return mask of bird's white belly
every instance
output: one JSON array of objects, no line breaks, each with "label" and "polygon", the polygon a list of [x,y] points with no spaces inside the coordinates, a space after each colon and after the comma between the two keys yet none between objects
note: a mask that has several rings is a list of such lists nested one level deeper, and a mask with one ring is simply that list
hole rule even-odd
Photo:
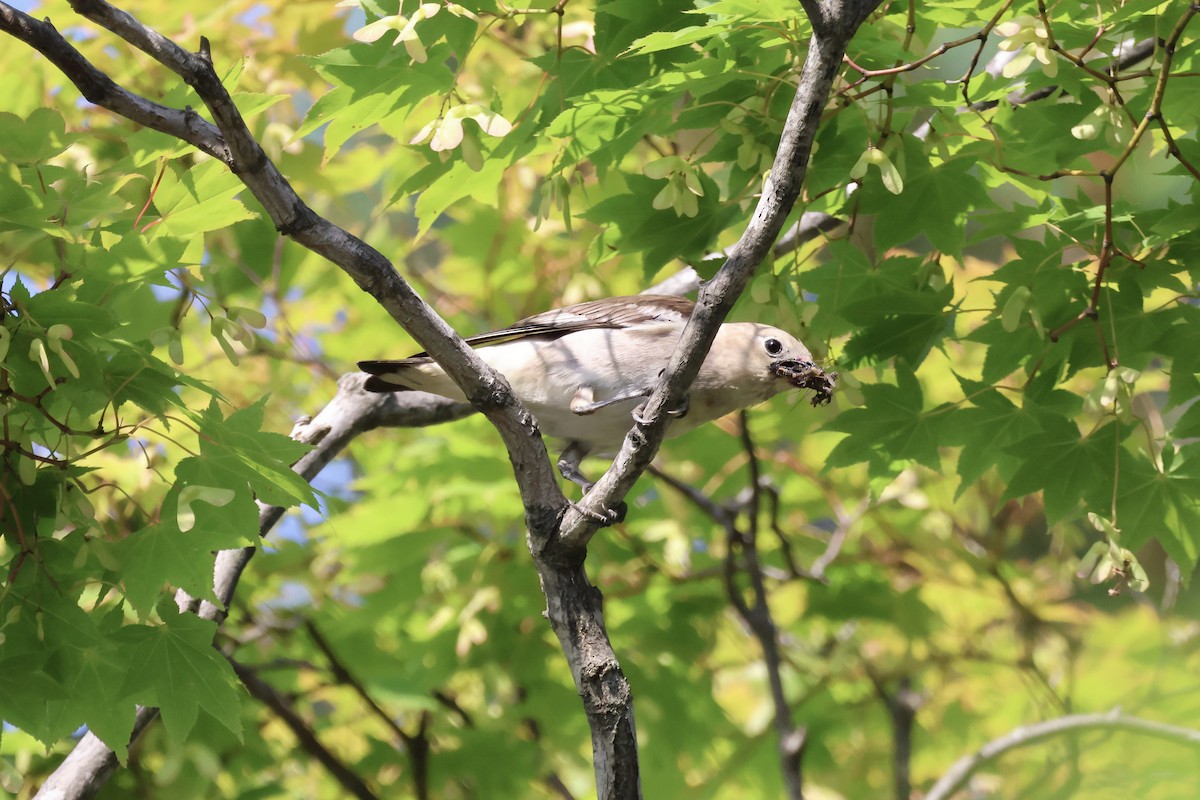
[{"label": "bird's white belly", "polygon": [[537,419],[543,432],[557,438],[587,442],[600,451],[615,450],[631,427],[633,410],[645,400],[641,397],[621,401],[584,415],[574,413],[570,407],[580,389],[590,389],[590,402],[602,402],[630,389],[647,390],[655,384],[678,337],[678,329],[651,330],[632,335],[628,331],[596,330],[579,331],[550,341],[529,339],[496,345],[479,351],[489,364],[506,377],[521,401]]},{"label": "bird's white belly", "polygon": [[590,449],[600,453],[611,453],[616,451],[624,437],[633,426],[632,412],[643,400],[638,399],[622,402],[600,409],[589,415],[583,416],[572,413],[566,405],[542,405],[530,402],[525,405],[538,421],[540,428],[544,434],[560,439],[587,443]]}]

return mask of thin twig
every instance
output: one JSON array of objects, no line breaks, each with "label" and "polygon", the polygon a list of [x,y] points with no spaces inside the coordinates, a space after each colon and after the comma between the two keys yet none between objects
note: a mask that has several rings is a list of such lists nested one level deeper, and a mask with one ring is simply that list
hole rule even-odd
[{"label": "thin twig", "polygon": [[911,788],[912,735],[917,712],[923,703],[921,695],[912,689],[911,678],[906,675],[899,678],[895,692],[888,690],[883,680],[867,664],[867,674],[873,685],[877,694],[888,710],[892,725],[893,747],[893,783],[896,800],[909,800]]},{"label": "thin twig", "polygon": [[252,695],[270,709],[292,732],[300,746],[325,768],[330,775],[352,796],[364,800],[378,800],[378,796],[370,790],[359,776],[328,749],[318,738],[313,730],[298,714],[287,699],[271,686],[256,675],[254,671],[232,658],[227,658],[242,683]]},{"label": "thin twig", "polygon": [[409,735],[378,703],[367,691],[364,685],[355,677],[311,619],[305,619],[304,626],[311,639],[328,661],[333,676],[336,681],[351,688],[376,717],[380,719],[404,746],[409,758],[412,775],[414,796],[419,800],[426,800],[429,796],[429,766],[430,742],[427,733],[430,720],[428,712],[423,712],[419,720],[417,733]]},{"label": "thin twig", "polygon": [[1005,735],[986,744],[977,751],[959,759],[927,793],[924,800],[948,800],[965,787],[971,776],[983,766],[1013,750],[1039,743],[1045,740],[1066,734],[1094,730],[1113,730],[1129,732],[1176,743],[1184,746],[1200,749],[1200,730],[1179,727],[1122,714],[1118,709],[1105,714],[1084,714],[1070,715],[1019,727]]},{"label": "thin twig", "polygon": [[[727,582],[727,588],[735,607],[757,639],[762,650],[772,696],[781,770],[788,797],[797,800],[803,799],[801,763],[806,736],[805,728],[795,726],[783,685],[782,664],[778,641],[778,631],[770,610],[765,580],[757,546],[761,470],[748,425],[746,411],[739,413],[739,426],[750,475],[749,486],[751,500],[747,505],[747,528],[743,531],[729,526],[727,563],[731,565]],[[732,570],[737,549],[742,553],[742,568],[750,581],[753,600],[751,604],[740,601],[740,594],[733,581]]]}]

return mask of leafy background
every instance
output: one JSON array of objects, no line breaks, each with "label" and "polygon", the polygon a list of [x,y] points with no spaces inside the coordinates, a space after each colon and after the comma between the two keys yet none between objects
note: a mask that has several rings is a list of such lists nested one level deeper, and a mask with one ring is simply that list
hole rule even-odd
[{"label": "leafy background", "polygon": [[[887,705],[909,686],[918,704],[910,767],[918,793],[960,756],[1018,725],[1075,711],[1123,711],[1184,725],[1198,716],[1196,598],[1187,588],[1200,534],[1196,192],[1200,156],[1194,10],[1183,3],[888,3],[860,32],[828,106],[803,204],[849,224],[766,264],[734,314],[791,328],[843,375],[833,407],[812,410],[802,397],[780,398],[748,416],[755,455],[780,502],[759,540],[793,713],[808,729],[806,777],[813,797],[876,797],[890,791],[895,729]],[[280,237],[233,175],[183,145],[90,108],[51,66],[12,42],[0,51],[0,255],[3,263],[0,659],[1,786],[27,796],[86,724],[126,762],[103,796],[337,796],[340,790],[275,714],[250,698],[226,657],[270,686],[382,797],[420,795],[445,797],[586,796],[592,791],[588,731],[524,547],[522,511],[500,441],[481,417],[427,430],[372,432],[310,488],[287,468],[304,450],[282,434],[333,396],[336,377],[359,359],[404,356],[418,347],[332,266]],[[404,275],[463,333],[476,332],[561,303],[640,291],[688,263],[708,275],[718,262],[704,256],[736,240],[775,149],[810,29],[796,3],[750,1],[539,3],[522,12],[488,1],[449,5],[237,1],[217,5],[126,3],[122,7],[189,48],[203,35],[251,127],[312,207],[391,255]],[[646,477],[631,496],[630,521],[596,537],[588,560],[614,643],[635,692],[646,796],[777,797],[780,787],[762,651],[734,611],[722,577],[728,543],[720,526],[662,480]],[[1187,748],[1121,734],[1090,733],[1011,754],[974,780],[984,797],[1191,797],[1200,769]],[[733,419],[666,444],[661,470],[726,503],[747,488],[751,460]],[[256,544],[257,500],[303,507],[267,539],[222,628],[175,611],[173,589],[211,597],[211,550]],[[96,65],[136,92],[178,107],[199,101],[150,60],[50,2],[38,5]],[[164,722],[126,752],[135,702],[161,706]],[[1095,585],[1074,574],[1095,544],[1116,557]],[[820,583],[802,575],[833,541],[843,542]],[[1106,72],[1120,55],[1142,41],[1161,41],[1144,60]]]}]

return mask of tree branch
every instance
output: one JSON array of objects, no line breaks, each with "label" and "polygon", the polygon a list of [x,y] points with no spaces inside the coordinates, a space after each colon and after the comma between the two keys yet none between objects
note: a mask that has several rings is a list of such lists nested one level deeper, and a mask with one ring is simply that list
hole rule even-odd
[{"label": "tree branch", "polygon": [[232,658],[227,658],[242,683],[252,695],[270,709],[292,732],[302,749],[324,766],[349,795],[364,800],[377,800],[377,795],[369,789],[359,776],[329,750],[318,738],[315,733],[281,694],[256,675],[254,671]]},{"label": "tree branch", "polygon": [[1184,728],[1125,715],[1115,709],[1105,714],[1081,714],[1065,716],[1017,728],[1005,735],[986,744],[976,752],[959,759],[925,795],[925,800],[947,800],[964,787],[969,779],[979,768],[1013,750],[1039,743],[1044,740],[1069,733],[1093,730],[1113,730],[1134,733],[1200,749],[1200,730]]},{"label": "tree branch", "polygon": [[189,110],[180,110],[161,105],[126,90],[86,60],[55,28],[48,20],[39,21],[5,3],[0,3],[0,29],[29,45],[47,58],[75,85],[86,100],[139,124],[175,137],[228,164],[231,158],[230,152],[217,128]]},{"label": "tree branch", "polygon": [[408,754],[412,775],[414,797],[418,800],[427,800],[429,796],[428,778],[430,745],[427,733],[430,713],[423,711],[417,734],[408,734],[378,703],[367,691],[365,686],[353,675],[312,620],[308,619],[304,623],[305,629],[316,646],[324,655],[329,664],[334,679],[339,683],[350,687],[375,716],[379,718],[405,748]]},{"label": "tree branch", "polygon": [[[627,493],[652,460],[664,436],[667,409],[678,407],[700,368],[718,329],[759,263],[771,249],[799,193],[821,115],[850,37],[880,0],[847,0],[842,8],[832,8],[832,20],[814,21],[815,29],[771,173],[750,223],[715,278],[702,289],[694,312],[659,383],[643,409],[643,416],[629,433],[611,467],[577,507],[568,507],[556,539],[539,541],[531,534],[529,542],[547,600],[549,619],[570,664],[591,725],[599,798],[640,798],[632,694],[609,643],[603,621],[602,598],[583,571],[582,554],[597,528],[595,521],[601,511],[615,506]],[[781,747],[800,752],[802,736],[781,741]]]},{"label": "tree branch", "polygon": [[627,436],[612,466],[582,500],[581,509],[569,508],[561,529],[561,542],[568,547],[584,547],[597,528],[594,516],[620,502],[655,456],[664,436],[668,409],[680,407],[689,386],[695,378],[721,324],[760,263],[772,247],[799,195],[817,127],[850,38],[880,0],[848,0],[844,2],[807,0],[805,6],[814,26],[796,94],[788,115],[774,163],[753,217],[723,266],[700,293],[696,308],[656,389],[648,399],[639,420]]},{"label": "tree branch", "polygon": [[[548,616],[566,654],[591,724],[600,798],[640,796],[631,694],[605,632],[600,593],[589,583],[583,568],[586,543],[596,528],[586,517],[568,509],[531,416],[516,402],[503,378],[488,368],[409,286],[379,252],[308,208],[253,138],[214,69],[207,41],[202,38],[199,53],[190,53],[102,0],[72,0],[72,8],[134,45],[182,77],[200,96],[215,120],[215,129],[191,111],[143,107],[131,93],[113,90],[112,81],[96,83],[98,73],[50,26],[1,4],[0,26],[49,56],[80,88],[94,84],[104,91],[88,89],[97,103],[119,114],[129,110],[140,123],[186,140],[221,159],[248,187],[282,233],[339,266],[380,303],[441,364],[479,410],[497,427],[507,447],[525,508],[529,543],[547,600]],[[633,449],[635,462],[626,455],[587,499],[594,509],[613,506],[648,464],[662,437],[665,408],[676,407],[696,373],[719,325],[778,234],[800,190],[816,127],[849,37],[879,0],[850,0],[843,11],[826,1],[814,35],[774,168],[754,217],[729,260],[704,292],[663,381],[648,404],[648,425],[628,436],[622,452]],[[253,549],[220,554],[216,586],[218,605],[180,596],[179,603],[219,620]],[[281,511],[263,508],[263,523],[271,525]]]},{"label": "tree branch", "polygon": [[[739,414],[739,425],[750,474],[750,500],[746,505],[747,524],[744,531],[733,525],[727,526],[728,538],[726,584],[728,593],[739,614],[758,640],[762,650],[774,707],[773,719],[776,729],[781,771],[788,797],[792,800],[803,800],[801,761],[806,740],[806,729],[795,725],[783,685],[781,656],[777,629],[769,606],[764,573],[758,551],[758,518],[761,508],[761,470],[747,423],[747,415],[744,411]],[[743,556],[742,568],[749,578],[753,599],[750,604],[743,600],[734,581],[738,550]]]},{"label": "tree branch", "polygon": [[339,266],[380,303],[446,371],[476,407],[496,426],[507,448],[524,505],[529,545],[547,598],[548,616],[569,662],[591,726],[599,797],[638,797],[640,793],[631,694],[605,631],[600,593],[589,583],[583,568],[584,542],[558,539],[558,528],[568,505],[552,469],[534,419],[513,396],[505,379],[489,368],[417,294],[377,250],[309,210],[253,138],[214,69],[206,40],[202,39],[200,54],[189,53],[102,0],[71,0],[74,9],[138,47],[181,76],[207,105],[230,150],[228,165],[265,207],[279,231]]},{"label": "tree branch", "polygon": [[[180,112],[184,134],[194,128],[203,133],[209,148],[238,176],[264,208],[280,232],[338,266],[377,301],[440,364],[471,401],[498,428],[508,450],[529,522],[540,537],[550,538],[566,505],[533,419],[512,395],[506,381],[485,364],[398,274],[388,259],[362,240],[316,214],[301,199],[253,137],[214,68],[207,40],[202,37],[199,53],[191,53],[103,0],[70,0],[73,9],[143,51],[181,77],[199,95],[215,121],[217,134],[190,109]],[[45,54],[77,85],[93,83],[98,72],[47,23],[38,21],[1,3],[0,26]],[[94,102],[122,116],[126,106],[113,100],[136,96],[128,93],[101,92]],[[134,120],[171,135],[180,135],[180,125],[173,115],[166,126],[150,114]],[[199,134],[179,137],[194,144]]]},{"label": "tree branch", "polygon": [[506,381],[483,362],[398,274],[388,259],[365,242],[316,214],[305,204],[254,139],[214,69],[207,41],[202,39],[199,54],[190,53],[102,0],[72,0],[73,9],[134,45],[176,73],[199,94],[216,122],[215,129],[189,109],[181,111],[160,107],[119,88],[78,53],[53,27],[0,2],[0,28],[45,54],[91,101],[131,120],[187,141],[222,160],[241,180],[263,206],[280,232],[343,269],[365,291],[370,294],[437,360],[475,406],[489,418],[501,434],[513,465],[531,531],[538,539],[551,540],[566,504],[533,419],[512,395]]},{"label": "tree branch", "polygon": [[897,800],[908,800],[911,793],[912,734],[917,712],[924,701],[919,693],[913,690],[911,678],[906,675],[900,678],[895,692],[889,692],[882,679],[866,664],[867,673],[876,691],[877,696],[882,700],[890,715],[893,740],[893,775],[894,795]]},{"label": "tree branch", "polygon": [[[652,472],[724,528],[726,536],[726,553],[722,571],[727,596],[732,606],[761,647],[772,699],[780,767],[788,797],[797,800],[802,797],[802,759],[806,738],[806,728],[795,724],[783,684],[783,657],[779,647],[778,629],[771,614],[766,584],[769,569],[761,563],[758,547],[759,518],[765,482],[746,423],[748,414],[741,412],[740,417],[742,442],[748,458],[749,478],[747,488],[730,501],[720,504],[693,487],[653,467]],[[795,576],[824,581],[824,576],[801,570],[793,564],[791,573],[783,573],[783,580]],[[737,583],[739,572],[749,578],[751,599],[747,601]],[[840,545],[844,533],[835,546],[832,541],[821,557],[827,565]],[[745,527],[739,527],[738,520],[743,511],[746,515]]]},{"label": "tree branch", "polygon": [[[814,32],[775,160],[760,201],[744,233],[713,280],[701,290],[696,308],[664,373],[609,470],[582,500],[583,509],[570,507],[562,521],[558,541],[544,543],[560,553],[582,552],[597,528],[594,518],[604,509],[613,507],[625,496],[653,458],[664,436],[667,409],[679,407],[711,346],[717,330],[759,264],[772,247],[800,191],[816,131],[849,38],[879,0],[849,0],[840,14],[841,25],[832,36]],[[571,665],[581,664],[573,671],[591,722],[599,798],[641,797],[636,765],[636,735],[633,719],[632,695],[609,644],[603,626],[601,594],[587,582],[581,563],[558,570],[532,536],[530,545],[541,576],[551,622]],[[799,757],[803,736],[781,738],[780,747],[796,753],[795,785],[799,788]],[[814,21],[815,30],[828,30]]]},{"label": "tree branch", "polygon": [[[591,724],[599,797],[637,797],[640,793],[631,694],[604,629],[601,598],[583,572],[583,542],[558,542],[558,525],[567,506],[532,416],[515,400],[505,380],[492,370],[431,310],[377,250],[309,210],[251,135],[214,69],[207,41],[202,39],[200,54],[189,53],[102,0],[73,0],[75,10],[117,34],[180,75],[200,96],[215,119],[222,147],[209,143],[264,207],[279,231],[339,266],[380,303],[430,353],[497,428],[507,448],[524,505],[529,544],[547,601],[548,615],[569,662]],[[0,26],[40,50],[62,51],[56,63],[76,84],[92,79],[97,72],[51,27],[0,3]],[[90,741],[83,763],[70,762],[68,774],[93,776],[84,783],[101,782],[112,772],[112,753]],[[231,593],[253,549],[220,554],[218,560],[217,597]],[[213,618],[224,617],[224,608],[184,596],[178,601]],[[175,136],[181,128],[143,115],[139,122]],[[100,104],[119,114],[125,106],[112,100],[112,92],[94,94]],[[213,135],[191,111],[181,112],[183,123]],[[263,508],[264,519],[272,524],[282,511]],[[153,716],[152,709],[138,713]]]},{"label": "tree branch", "polygon": [[[365,392],[362,387],[367,376],[355,372],[339,379],[339,392],[315,418],[297,425],[292,438],[315,446],[292,468],[309,482],[359,433],[382,426],[421,427],[460,418],[474,412],[469,405],[418,392],[379,394]],[[44,800],[80,800],[94,796],[110,777],[117,766],[116,755],[90,731],[79,742],[39,789],[35,797]],[[214,572],[214,593],[219,603],[195,598],[182,591],[177,592],[176,601],[181,610],[191,611],[208,620],[223,622],[241,575],[255,553],[253,547],[218,552]],[[264,537],[282,517],[284,508],[260,505],[259,532]],[[157,716],[157,708],[138,707],[130,742],[136,741],[144,730]]]}]

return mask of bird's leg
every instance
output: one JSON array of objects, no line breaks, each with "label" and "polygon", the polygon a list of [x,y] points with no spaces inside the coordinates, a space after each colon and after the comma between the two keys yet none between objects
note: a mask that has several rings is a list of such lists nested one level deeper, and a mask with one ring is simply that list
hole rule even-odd
[{"label": "bird's leg", "polygon": [[580,471],[580,463],[587,454],[587,447],[578,441],[572,441],[562,453],[557,464],[560,474],[569,481],[579,486],[585,494],[594,484]]},{"label": "bird's leg", "polygon": [[[690,398],[686,393],[679,406],[674,409],[668,409],[666,412],[668,416],[677,419],[684,417],[688,413],[690,406]],[[639,424],[644,425],[648,422],[644,417],[645,403],[642,403],[633,410],[632,415],[634,420]],[[659,375],[660,379],[665,370],[660,370]]]},{"label": "bird's leg", "polygon": [[579,388],[570,403],[570,408],[573,413],[581,416],[591,414],[606,407],[629,400],[648,396],[652,390],[647,388],[637,389],[629,389],[614,396],[600,401],[594,401],[594,387],[584,386]]},{"label": "bird's leg", "polygon": [[[557,465],[561,475],[569,481],[579,486],[585,495],[595,485],[581,472],[580,463],[587,454],[589,448],[580,441],[571,441],[560,456]],[[606,509],[602,512],[593,512],[585,509],[574,503],[570,503],[576,510],[603,526],[613,525],[623,521],[627,513],[627,505],[622,501],[613,509]]]},{"label": "bird's leg", "polygon": [[[676,418],[682,418],[688,413],[689,407],[689,399],[685,397],[679,407],[673,409],[669,409],[665,412],[669,417]],[[644,416],[645,402],[634,409],[632,413],[633,420],[641,425],[646,425],[649,421]]]}]

